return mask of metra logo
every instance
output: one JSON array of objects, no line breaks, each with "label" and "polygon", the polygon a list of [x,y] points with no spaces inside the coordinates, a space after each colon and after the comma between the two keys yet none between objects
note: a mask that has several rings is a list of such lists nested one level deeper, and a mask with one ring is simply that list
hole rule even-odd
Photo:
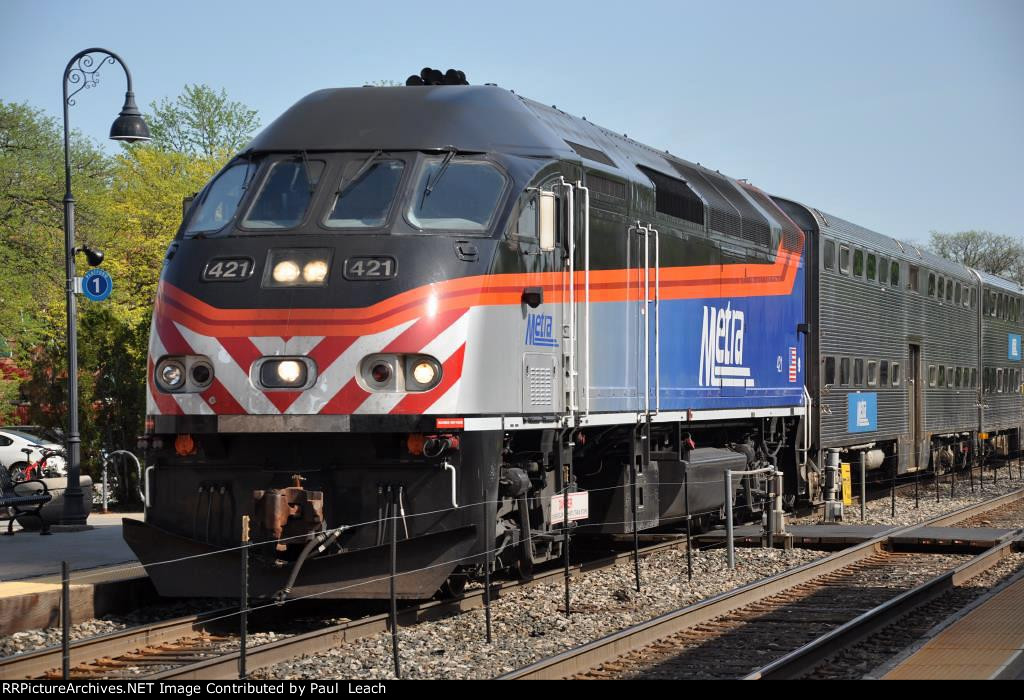
[{"label": "metra logo", "polygon": [[745,317],[744,311],[731,309],[731,303],[724,309],[719,309],[713,306],[704,306],[701,343],[700,367],[698,376],[699,386],[718,387],[753,387],[756,382],[750,377],[751,369],[743,366],[743,356]]},{"label": "metra logo", "polygon": [[528,314],[526,329],[525,344],[540,347],[558,347],[558,342],[553,334],[553,319],[551,315],[543,314]]}]

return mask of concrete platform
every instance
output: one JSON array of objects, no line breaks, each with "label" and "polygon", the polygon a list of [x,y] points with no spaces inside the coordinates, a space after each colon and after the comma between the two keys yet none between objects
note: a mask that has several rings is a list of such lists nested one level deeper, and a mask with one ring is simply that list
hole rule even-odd
[{"label": "concrete platform", "polygon": [[[836,523],[834,524],[800,525],[787,525],[786,532],[792,536],[793,546],[808,547],[843,547],[864,542],[877,537],[893,527],[882,525],[855,525]],[[734,527],[734,540],[737,545],[748,546],[760,546],[762,531],[761,525],[747,525]],[[724,543],[726,539],[725,529],[716,529],[693,537],[702,545]]]},{"label": "concrete platform", "polygon": [[54,626],[58,623],[61,587],[60,572],[62,559],[68,561],[71,567],[72,620],[81,620],[112,612],[129,609],[154,598],[155,594],[142,568],[121,536],[121,518],[126,517],[142,518],[142,514],[94,514],[87,519],[92,528],[84,531],[55,533],[46,537],[32,531],[16,530],[13,537],[0,536],[0,635],[20,630]]},{"label": "concrete platform", "polygon": [[[903,550],[929,548],[942,548],[972,550],[989,548],[1018,534],[1020,530],[989,528],[921,527],[899,536],[889,538],[889,544],[895,549]],[[886,525],[857,525],[838,523],[823,523],[821,524],[787,526],[786,531],[792,538],[792,546],[829,549],[849,546],[862,543],[880,536],[894,527]],[[758,525],[734,527],[734,540],[737,546],[761,546],[762,528]],[[723,544],[726,540],[725,529],[716,529],[694,537],[700,545]]]},{"label": "concrete platform", "polygon": [[943,629],[915,652],[883,676],[883,680],[953,680],[1024,679],[1024,577],[1018,575],[1015,581],[969,611],[959,619]]}]

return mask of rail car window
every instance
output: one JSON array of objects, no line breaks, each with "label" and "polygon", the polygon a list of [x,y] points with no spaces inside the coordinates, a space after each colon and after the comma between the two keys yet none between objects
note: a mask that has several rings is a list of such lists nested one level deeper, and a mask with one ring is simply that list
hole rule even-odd
[{"label": "rail car window", "polygon": [[850,268],[850,247],[841,244],[839,255],[839,268],[841,274],[849,274]]},{"label": "rail car window", "polygon": [[995,384],[997,393],[1004,393],[1004,370],[1001,368],[997,368],[996,373],[996,380]]},{"label": "rail car window", "polygon": [[938,289],[937,297],[940,302],[942,301],[945,295],[945,280],[942,276],[938,276],[937,285],[937,291]]},{"label": "rail car window", "polygon": [[863,386],[864,380],[864,360],[861,358],[855,358],[853,368],[853,384],[856,386]]},{"label": "rail car window", "polygon": [[849,386],[850,382],[850,358],[844,357],[840,359],[840,386]]},{"label": "rail car window", "polygon": [[958,281],[955,286],[955,293],[953,301],[957,306],[961,305],[961,296],[962,294],[961,285]]},{"label": "rail car window", "polygon": [[885,360],[881,360],[879,367],[879,385],[882,387],[888,387],[890,382],[889,367],[889,361]]},{"label": "rail car window", "polygon": [[889,273],[888,260],[885,258],[880,258],[878,265],[878,281],[883,285],[888,284],[888,271]]},{"label": "rail car window", "polygon": [[901,381],[900,370],[900,364],[894,361],[891,366],[891,377],[893,386],[899,386]]},{"label": "rail car window", "polygon": [[867,386],[878,386],[878,363],[875,361],[868,361],[867,366]]},{"label": "rail car window", "polygon": [[872,282],[876,281],[877,271],[877,257],[873,254],[867,254],[867,263],[866,267],[867,277],[866,276],[867,281]]},{"label": "rail car window", "polygon": [[892,261],[890,267],[891,267],[890,274],[890,284],[894,287],[898,288],[900,279],[900,263],[897,261]]},{"label": "rail car window", "polygon": [[936,292],[936,281],[934,273],[929,273],[928,280],[927,296],[934,297]]},{"label": "rail car window", "polygon": [[[347,165],[346,171],[338,187],[340,194],[336,193],[334,204],[324,221],[324,225],[331,228],[372,228],[384,226],[404,170],[404,162],[396,160],[390,160],[373,163],[364,173],[359,174],[364,165],[365,160],[357,160]],[[351,181],[357,174],[359,180]]]},{"label": "rail car window", "polygon": [[937,380],[937,367],[934,365],[929,365],[928,378],[929,386],[933,387],[936,386]]},{"label": "rail car window", "polygon": [[970,384],[971,388],[977,388],[977,369],[972,367],[971,372],[971,379]]},{"label": "rail car window", "polygon": [[823,266],[825,270],[834,270],[835,266],[835,243],[831,240],[825,238],[823,249]]},{"label": "rail car window", "polygon": [[908,278],[907,289],[917,292],[919,291],[919,267],[912,265],[908,265]]},{"label": "rail car window", "polygon": [[836,380],[836,359],[832,356],[826,356],[824,359],[824,364],[823,383],[826,385],[834,385]]},{"label": "rail car window", "polygon": [[434,230],[485,231],[490,223],[505,185],[505,178],[496,168],[488,163],[465,161],[451,161],[446,168],[442,159],[436,159],[427,163],[422,171],[417,185],[413,191],[414,200],[408,212],[409,222],[418,228]]},{"label": "rail car window", "polygon": [[957,366],[955,370],[955,388],[961,388],[962,384],[963,371],[962,367]]},{"label": "rail car window", "polygon": [[970,291],[970,308],[972,309],[976,308],[977,302],[976,300],[977,292],[976,288],[972,287]]},{"label": "rail car window", "polygon": [[242,224],[246,227],[257,229],[285,229],[294,227],[302,221],[325,165],[324,161],[303,159],[298,157],[274,162],[265,177],[261,189]]},{"label": "rail car window", "polygon": [[853,256],[853,276],[859,278],[863,277],[864,271],[864,252],[860,249],[855,249]]},{"label": "rail car window", "polygon": [[954,289],[953,280],[947,280],[946,287],[946,295],[945,295],[947,303],[952,303],[953,299],[953,293]]},{"label": "rail car window", "polygon": [[937,387],[946,387],[946,367],[942,365],[938,365],[938,376]]},{"label": "rail car window", "polygon": [[189,222],[185,235],[211,232],[223,228],[234,216],[250,176],[256,169],[250,161],[239,161],[228,167],[211,183]]}]

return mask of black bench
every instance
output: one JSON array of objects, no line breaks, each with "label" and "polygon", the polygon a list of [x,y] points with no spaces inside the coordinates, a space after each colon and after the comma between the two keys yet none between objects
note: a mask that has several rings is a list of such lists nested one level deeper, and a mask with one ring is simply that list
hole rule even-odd
[{"label": "black bench", "polygon": [[[0,521],[5,519],[9,521],[6,535],[13,535],[13,525],[16,518],[22,515],[33,516],[39,518],[41,525],[41,535],[50,535],[49,526],[41,514],[41,508],[52,499],[47,486],[42,480],[31,480],[15,483],[7,469],[0,464]],[[43,490],[22,494],[17,493],[16,487],[21,484],[39,483]]]}]

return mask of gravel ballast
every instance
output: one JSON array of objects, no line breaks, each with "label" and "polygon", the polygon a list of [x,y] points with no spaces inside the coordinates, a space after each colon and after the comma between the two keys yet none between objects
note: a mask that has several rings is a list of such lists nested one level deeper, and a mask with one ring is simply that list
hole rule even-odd
[{"label": "gravel ballast", "polygon": [[[572,577],[572,617],[567,619],[563,611],[564,591],[561,581],[508,591],[492,604],[493,644],[485,644],[484,610],[474,610],[450,619],[422,623],[399,630],[402,674],[404,678],[467,679],[489,678],[667,612],[825,556],[820,551],[743,549],[736,551],[736,570],[729,571],[724,550],[695,552],[693,582],[687,582],[686,551],[667,550],[641,558],[642,592],[635,591],[632,560],[623,561],[611,568]],[[390,632],[355,641],[328,652],[291,660],[251,674],[258,679],[307,679],[343,677],[357,679],[393,678]]]}]

